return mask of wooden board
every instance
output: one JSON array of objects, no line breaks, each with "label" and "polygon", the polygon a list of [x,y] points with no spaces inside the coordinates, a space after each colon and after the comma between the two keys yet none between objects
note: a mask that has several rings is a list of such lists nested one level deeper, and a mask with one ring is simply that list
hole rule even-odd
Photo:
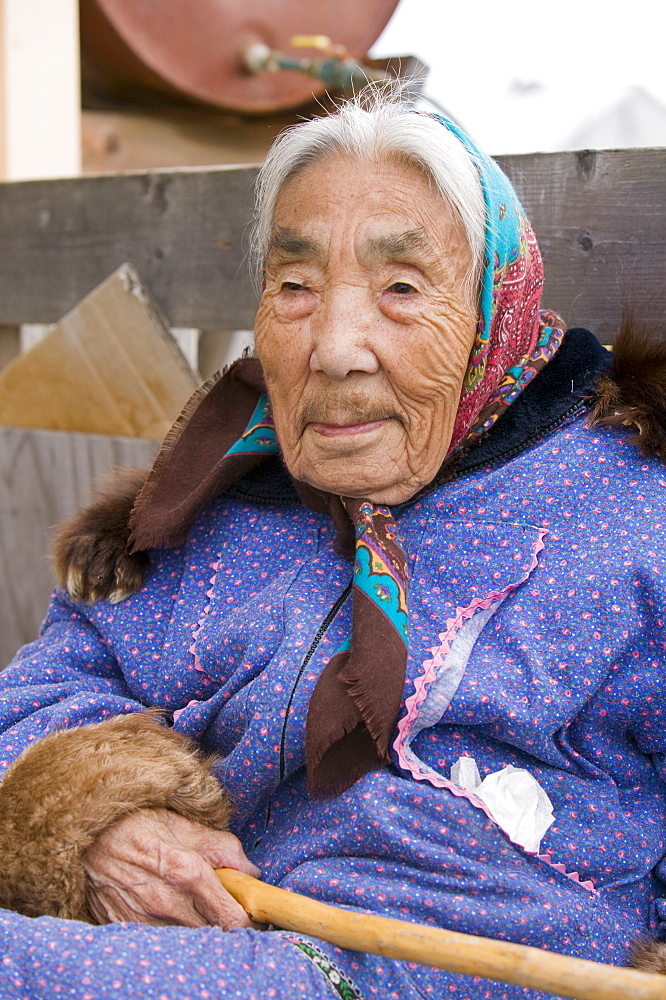
[{"label": "wooden board", "polygon": [[12,428],[0,428],[0,668],[6,664],[19,646],[35,638],[46,611],[53,583],[47,554],[53,525],[72,514],[85,500],[93,484],[118,467],[148,467],[151,463],[156,445],[145,440],[65,433],[54,431],[30,431]]},{"label": "wooden board", "polygon": [[252,326],[257,299],[246,272],[244,236],[251,214],[254,168],[227,167],[100,176],[50,182],[31,182],[0,185],[0,322],[55,322],[124,261],[132,262],[171,325],[181,327],[242,329]]},{"label": "wooden board", "polygon": [[503,157],[499,160],[515,186],[533,224],[544,258],[546,279],[543,303],[561,313],[570,327],[583,326],[592,330],[603,343],[612,343],[624,297],[637,305],[649,300],[644,317],[663,322],[666,314],[663,291],[666,268],[666,148],[576,152]]},{"label": "wooden board", "polygon": [[[257,296],[247,275],[245,234],[251,214],[254,167],[222,167],[87,177],[68,180],[0,185],[0,323],[52,322],[67,311],[124,260],[131,260],[172,325],[219,329],[252,328]],[[666,261],[666,149],[554,153],[501,158],[533,220],[545,256],[547,276],[546,304],[562,312],[570,323],[589,326],[605,341],[613,336],[623,286],[640,299],[661,288]]]},{"label": "wooden board", "polygon": [[15,325],[0,326],[0,369],[2,368],[16,357],[20,350],[20,328]]},{"label": "wooden board", "polygon": [[125,263],[47,332],[46,336],[0,372],[0,425],[133,436],[160,440],[166,433],[199,382],[157,312],[133,268]]},{"label": "wooden board", "polygon": [[82,173],[93,173],[126,171],[226,164],[244,164],[261,162],[272,142],[284,127],[295,124],[298,118],[295,113],[243,120],[235,116],[190,109],[157,107],[147,111],[136,110],[119,111],[83,109],[81,113],[82,148]]}]

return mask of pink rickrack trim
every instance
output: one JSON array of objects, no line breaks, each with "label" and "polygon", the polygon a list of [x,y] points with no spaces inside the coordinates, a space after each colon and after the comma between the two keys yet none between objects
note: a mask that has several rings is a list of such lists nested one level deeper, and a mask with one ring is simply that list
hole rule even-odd
[{"label": "pink rickrack trim", "polygon": [[447,669],[445,659],[450,651],[453,640],[465,621],[469,619],[479,610],[488,610],[493,604],[498,604],[512,591],[516,589],[527,580],[538,563],[538,556],[544,547],[544,539],[548,533],[548,529],[538,529],[538,538],[533,548],[532,561],[521,578],[509,584],[501,590],[492,592],[484,598],[475,598],[467,608],[457,608],[455,617],[447,620],[445,632],[439,634],[440,646],[431,648],[434,657],[423,662],[424,671],[414,682],[414,692],[406,701],[406,714],[398,723],[398,734],[394,746],[402,766],[408,771],[412,770],[403,751],[432,681],[436,678],[438,669]]},{"label": "pink rickrack trim", "polygon": [[584,881],[580,878],[578,871],[567,871],[565,865],[560,863],[556,863],[552,860],[552,856],[548,853],[532,855],[532,852],[525,852],[535,857],[544,862],[568,878],[577,883],[583,888],[595,895],[599,894],[592,879],[588,879]]},{"label": "pink rickrack trim", "polygon": [[193,641],[189,649],[194,659],[194,668],[198,671],[208,676],[205,671],[196,652],[196,641],[203,627],[211,606],[211,602],[214,592],[214,587],[222,558],[218,556],[217,560],[210,565],[213,572],[209,582],[210,586],[206,594],[208,601],[199,620],[192,633],[192,637]]},{"label": "pink rickrack trim", "polygon": [[545,863],[592,894],[599,895],[592,879],[582,881],[577,871],[568,871],[564,864],[554,862],[550,853],[539,854],[526,850],[519,844],[512,840],[497,822],[483,800],[471,792],[458,786],[429,768],[417,764],[416,768],[412,765],[409,769],[415,779],[421,781],[426,780],[436,787],[445,789],[455,796],[467,799],[471,805],[483,812],[498,828],[509,841],[523,853]]},{"label": "pink rickrack trim", "polygon": [[[472,792],[458,786],[421,762],[409,748],[408,740],[427,694],[428,689],[440,669],[447,669],[446,657],[450,651],[453,640],[465,621],[470,619],[477,611],[486,610],[499,603],[512,591],[516,589],[526,581],[538,564],[538,557],[544,547],[547,529],[538,529],[538,539],[534,545],[531,563],[520,579],[511,583],[501,590],[492,592],[484,598],[473,600],[467,608],[456,608],[456,616],[446,621],[446,631],[439,635],[440,645],[431,649],[433,657],[423,662],[424,671],[414,682],[414,692],[406,701],[407,712],[398,725],[398,735],[394,744],[402,768],[410,773],[416,781],[429,781],[434,787],[443,788],[455,796],[467,799],[473,806],[481,811],[501,830],[486,804]],[[522,852],[545,863],[594,895],[598,893],[591,879],[583,881],[577,871],[568,872],[564,864],[554,862],[550,853],[538,854],[527,851],[502,831],[509,841]]]},{"label": "pink rickrack trim", "polygon": [[178,721],[179,718],[186,709],[201,703],[196,699],[190,701],[182,708],[178,709],[173,712],[172,716],[174,723]]}]

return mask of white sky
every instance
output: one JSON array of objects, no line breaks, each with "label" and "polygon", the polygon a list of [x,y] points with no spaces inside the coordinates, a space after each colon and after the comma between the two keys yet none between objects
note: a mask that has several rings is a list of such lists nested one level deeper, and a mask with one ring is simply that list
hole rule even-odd
[{"label": "white sky", "polygon": [[590,119],[613,106],[629,89],[640,86],[666,105],[666,15],[659,0],[627,0],[622,4],[598,0],[560,0],[505,3],[497,0],[401,0],[396,12],[372,50],[373,56],[416,54],[431,67],[426,91],[444,105],[487,151],[496,154],[569,148],[569,138]]}]

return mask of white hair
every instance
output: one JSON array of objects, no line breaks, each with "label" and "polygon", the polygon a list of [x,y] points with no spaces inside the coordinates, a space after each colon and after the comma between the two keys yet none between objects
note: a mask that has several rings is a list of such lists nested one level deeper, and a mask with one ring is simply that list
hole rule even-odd
[{"label": "white hair", "polygon": [[429,114],[415,113],[406,105],[382,96],[373,99],[369,106],[362,98],[349,101],[333,114],[301,123],[284,131],[272,145],[257,178],[254,224],[251,241],[251,253],[258,270],[264,266],[272,232],[275,209],[279,195],[286,182],[309,163],[336,153],[351,155],[369,163],[395,159],[411,163],[421,170],[459,218],[471,249],[472,263],[469,280],[477,286],[481,276],[485,245],[486,211],[478,170],[461,141],[447,128]]}]

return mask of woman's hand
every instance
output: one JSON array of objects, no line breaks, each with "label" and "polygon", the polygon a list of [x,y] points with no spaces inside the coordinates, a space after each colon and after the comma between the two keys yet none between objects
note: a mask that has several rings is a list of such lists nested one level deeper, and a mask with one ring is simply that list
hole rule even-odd
[{"label": "woman's hand", "polygon": [[137,922],[156,926],[177,925],[192,927],[215,925],[225,929],[254,926],[242,908],[224,889],[213,871],[214,867],[230,867],[256,877],[261,873],[248,861],[237,838],[191,821],[167,809],[142,809],[121,819],[100,835],[85,855],[83,861],[89,884],[88,905],[94,919],[101,924],[123,921]]}]

